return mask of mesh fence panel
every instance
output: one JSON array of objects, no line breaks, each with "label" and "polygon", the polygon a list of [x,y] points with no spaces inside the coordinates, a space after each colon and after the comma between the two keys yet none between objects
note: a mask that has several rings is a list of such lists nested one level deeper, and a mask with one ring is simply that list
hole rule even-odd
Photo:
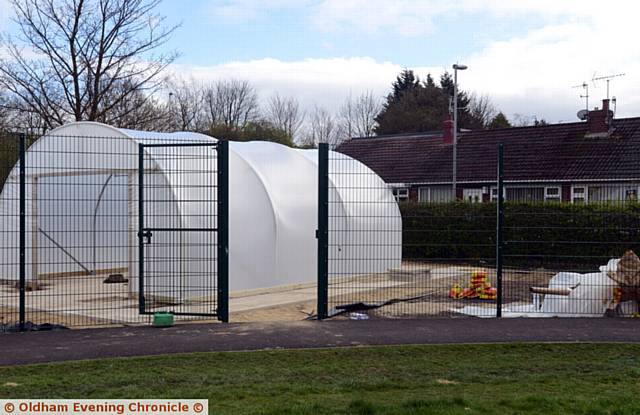
[{"label": "mesh fence panel", "polygon": [[[509,144],[505,146],[502,188],[497,181],[498,158],[495,162],[496,181],[458,182],[454,193],[449,171],[449,181],[422,184],[384,182],[381,178],[397,175],[409,178],[413,171],[402,169],[401,160],[386,162],[385,147],[369,149],[364,164],[339,153],[328,152],[329,200],[328,300],[329,316],[349,312],[367,313],[369,317],[467,316],[491,317],[500,313],[507,317],[566,317],[615,315],[630,316],[637,313],[640,294],[640,261],[635,253],[640,250],[640,209],[637,198],[640,190],[640,179],[632,177],[626,165],[638,155],[628,151],[618,155],[620,166],[612,171],[608,166],[606,176],[591,167],[601,165],[600,154],[583,154],[565,159],[566,175],[539,180],[526,180]],[[497,271],[499,245],[502,249],[502,272]],[[501,215],[496,204],[501,193],[505,201]],[[465,169],[478,171],[466,158]],[[531,167],[536,174],[544,175],[547,171]],[[568,182],[567,175],[578,177]],[[496,229],[501,216],[502,226]]]},{"label": "mesh fence panel", "polygon": [[[365,312],[371,317],[385,317],[462,316],[456,310],[465,306],[475,307],[475,314],[491,316],[496,315],[495,257],[496,208],[487,209],[487,205],[454,201],[452,184],[421,189],[429,193],[422,202],[417,201],[416,189],[395,187],[384,182],[376,172],[357,160],[336,152],[330,152],[328,158],[329,187],[328,192],[329,211],[328,232],[328,306],[330,315],[348,312]],[[483,202],[482,190],[479,194],[467,195],[471,202]],[[467,233],[473,233],[474,239],[464,240]],[[380,150],[380,157],[384,157],[384,150]]]},{"label": "mesh fence panel", "polygon": [[185,144],[166,146],[153,143],[141,147],[142,163],[145,167],[143,188],[144,248],[144,312],[168,308],[175,314],[198,314],[214,316],[217,311],[217,191],[216,145]]},{"label": "mesh fence panel", "polygon": [[[28,148],[25,155],[24,180],[25,239],[24,244],[25,265],[24,300],[25,319],[29,325],[56,324],[71,327],[148,323],[150,318],[140,312],[169,311],[179,313],[214,314],[216,309],[216,234],[212,230],[216,225],[216,155],[214,143],[186,148],[170,146],[143,152],[144,172],[148,182],[144,189],[148,202],[145,208],[150,224],[159,228],[170,228],[169,232],[158,231],[151,244],[145,246],[145,255],[151,269],[144,279],[150,281],[143,294],[150,300],[142,310],[140,306],[139,251],[139,142],[171,144],[167,139],[152,136],[136,139],[120,136],[60,136],[48,134],[42,138],[35,136],[25,138]],[[0,202],[2,206],[2,291],[0,308],[5,329],[12,329],[18,320],[16,308],[20,285],[20,229],[18,223],[20,212],[19,168],[16,163],[18,136],[6,133],[4,139],[2,167],[5,178]],[[175,143],[181,144],[195,140],[176,138]],[[192,233],[186,228],[199,228]]]},{"label": "mesh fence panel", "polygon": [[18,209],[7,211],[6,206],[18,206],[20,202],[20,192],[16,191],[19,187],[19,176],[18,171],[14,169],[19,159],[19,140],[17,135],[0,134],[0,178],[3,198],[0,202],[2,207],[2,220],[6,225],[1,229],[0,246],[2,256],[0,260],[3,265],[3,271],[0,275],[0,332],[7,327],[14,327],[19,320],[20,295],[19,291],[18,270],[20,263],[19,251],[20,243],[18,234],[20,217],[20,213]]},{"label": "mesh fence panel", "polygon": [[[506,201],[505,205],[504,292],[505,312],[507,316],[527,315],[532,316],[599,317],[605,315],[630,316],[638,312],[637,292],[640,287],[640,261],[635,254],[640,250],[640,208],[637,197],[640,181],[630,176],[626,169],[621,167],[599,179],[593,179],[601,172],[589,170],[583,172],[584,179],[565,183],[559,181],[544,183],[518,183],[506,181],[505,188]],[[600,153],[566,160],[567,166],[596,165],[600,162]],[[636,150],[620,154],[620,158],[638,158]],[[505,147],[505,163],[509,158],[509,148]],[[508,180],[508,168],[505,173]]]}]

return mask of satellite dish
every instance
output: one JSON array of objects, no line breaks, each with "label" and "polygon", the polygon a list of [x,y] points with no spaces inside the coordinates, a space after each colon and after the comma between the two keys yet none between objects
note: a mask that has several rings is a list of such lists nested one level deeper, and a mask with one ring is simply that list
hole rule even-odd
[{"label": "satellite dish", "polygon": [[584,109],[581,110],[577,112],[577,117],[581,120],[586,120],[588,116],[588,110]]}]

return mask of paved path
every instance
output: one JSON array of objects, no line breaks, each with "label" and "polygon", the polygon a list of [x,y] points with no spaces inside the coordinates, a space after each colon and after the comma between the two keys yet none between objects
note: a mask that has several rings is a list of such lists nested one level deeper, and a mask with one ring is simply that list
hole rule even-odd
[{"label": "paved path", "polygon": [[96,358],[150,355],[170,353],[260,350],[267,349],[335,347],[373,345],[465,343],[530,342],[640,342],[640,319],[579,319],[575,318],[557,319],[462,319],[382,320],[352,321],[346,320],[261,323],[211,324],[185,324],[163,329],[148,327],[139,327],[0,334],[0,366]]}]

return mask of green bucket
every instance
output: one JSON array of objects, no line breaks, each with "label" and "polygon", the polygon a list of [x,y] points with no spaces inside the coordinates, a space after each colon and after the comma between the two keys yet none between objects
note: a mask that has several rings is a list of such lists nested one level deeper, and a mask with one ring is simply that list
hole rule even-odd
[{"label": "green bucket", "polygon": [[174,325],[174,315],[169,312],[156,312],[153,316],[153,323],[152,323],[154,327],[170,327]]}]

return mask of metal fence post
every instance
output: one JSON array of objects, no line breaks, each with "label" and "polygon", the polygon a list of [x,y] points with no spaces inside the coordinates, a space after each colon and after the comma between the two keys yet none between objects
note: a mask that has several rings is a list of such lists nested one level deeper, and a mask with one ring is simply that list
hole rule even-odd
[{"label": "metal fence post", "polygon": [[503,154],[503,144],[498,144],[498,155],[497,178],[498,183],[497,212],[496,237],[496,268],[497,302],[496,317],[502,317],[502,309],[503,289],[502,285],[503,261],[504,235],[504,185],[503,181],[504,177]]},{"label": "metal fence post", "polygon": [[144,145],[139,143],[138,150],[138,260],[139,264],[138,275],[138,287],[139,293],[138,297],[139,303],[139,312],[144,315],[145,311],[144,280],[144,195]]},{"label": "metal fence post", "polygon": [[229,321],[229,267],[228,258],[229,220],[229,141],[218,141],[217,177],[218,182],[217,207],[217,230],[218,282],[218,319],[225,323]]},{"label": "metal fence post", "polygon": [[21,332],[25,330],[26,311],[25,313],[26,301],[25,295],[26,291],[26,221],[26,176],[25,172],[26,166],[26,134],[20,134],[19,137],[19,223],[19,287],[19,328]]},{"label": "metal fence post", "polygon": [[329,194],[328,190],[329,178],[328,166],[329,156],[329,147],[327,143],[320,143],[318,151],[318,228],[316,232],[317,242],[317,309],[318,320],[328,318],[328,218],[329,214],[328,199]]}]

